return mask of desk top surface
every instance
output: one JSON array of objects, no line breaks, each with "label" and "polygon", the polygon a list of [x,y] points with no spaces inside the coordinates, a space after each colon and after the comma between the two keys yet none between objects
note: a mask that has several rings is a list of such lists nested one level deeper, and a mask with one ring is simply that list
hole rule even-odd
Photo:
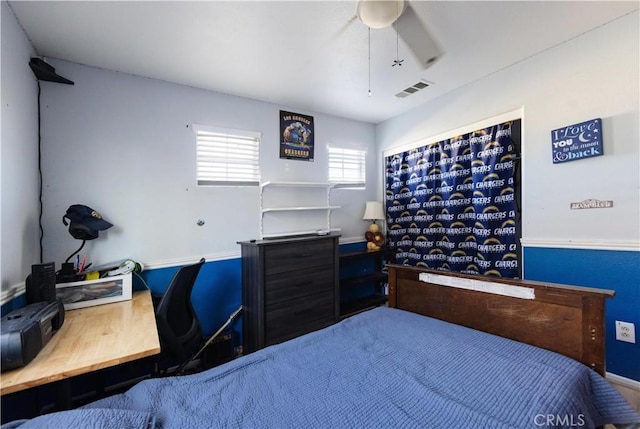
[{"label": "desk top surface", "polygon": [[7,394],[120,364],[160,353],[160,346],[151,296],[149,291],[135,292],[131,300],[66,311],[63,325],[36,357],[33,361],[24,367],[0,374],[0,395]]}]

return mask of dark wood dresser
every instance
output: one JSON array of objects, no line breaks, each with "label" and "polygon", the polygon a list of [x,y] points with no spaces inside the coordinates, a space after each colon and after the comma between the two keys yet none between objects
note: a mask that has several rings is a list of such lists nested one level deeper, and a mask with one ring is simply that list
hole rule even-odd
[{"label": "dark wood dresser", "polygon": [[270,239],[240,242],[242,259],[243,309],[243,353],[247,354],[270,345],[276,344],[325,327],[337,322],[339,318],[339,283],[338,234],[320,235],[281,239]]}]

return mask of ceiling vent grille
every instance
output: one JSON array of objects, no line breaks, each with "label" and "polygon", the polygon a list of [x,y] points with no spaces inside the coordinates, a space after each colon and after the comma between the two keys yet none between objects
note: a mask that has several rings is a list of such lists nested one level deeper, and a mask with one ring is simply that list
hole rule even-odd
[{"label": "ceiling vent grille", "polygon": [[432,85],[433,84],[424,80],[422,80],[406,88],[400,92],[394,95],[398,98],[404,98],[417,92]]}]

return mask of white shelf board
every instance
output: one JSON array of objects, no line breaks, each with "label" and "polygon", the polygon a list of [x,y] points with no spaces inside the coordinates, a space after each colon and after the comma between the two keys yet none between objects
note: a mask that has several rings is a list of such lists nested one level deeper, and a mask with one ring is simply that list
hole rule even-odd
[{"label": "white shelf board", "polygon": [[[288,231],[277,233],[273,233],[263,234],[261,238],[269,238],[284,237],[290,236],[313,235],[326,235],[324,234],[317,234],[318,230],[308,230],[302,231]],[[342,229],[339,228],[331,228],[329,231],[331,233],[338,232]],[[325,231],[327,230],[322,230]]]},{"label": "white shelf board", "polygon": [[364,189],[366,184],[362,183],[352,183],[354,184],[348,183],[335,183],[337,184],[333,184],[330,186],[334,189]]},{"label": "white shelf board", "polygon": [[310,206],[308,207],[288,207],[268,208],[262,209],[262,213],[272,212],[295,211],[320,210],[328,210],[339,209],[341,206]]},{"label": "white shelf board", "polygon": [[268,182],[261,183],[261,187],[273,186],[294,187],[317,187],[326,188],[334,186],[328,183],[309,182],[287,181],[266,181]]}]

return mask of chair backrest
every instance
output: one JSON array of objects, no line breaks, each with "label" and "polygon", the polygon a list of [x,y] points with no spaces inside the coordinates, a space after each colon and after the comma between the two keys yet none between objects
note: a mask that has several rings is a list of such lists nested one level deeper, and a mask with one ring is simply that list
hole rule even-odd
[{"label": "chair backrest", "polygon": [[205,262],[204,257],[197,263],[183,267],[178,270],[156,308],[156,319],[163,352],[169,352],[169,354],[182,361],[188,358],[197,351],[203,340],[201,327],[191,301],[191,293],[200,269]]}]

